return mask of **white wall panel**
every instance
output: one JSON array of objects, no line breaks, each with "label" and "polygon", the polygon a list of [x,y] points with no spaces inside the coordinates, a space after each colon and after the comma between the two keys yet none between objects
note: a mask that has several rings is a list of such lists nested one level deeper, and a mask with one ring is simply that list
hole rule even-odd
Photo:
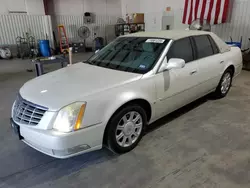
[{"label": "white wall panel", "polygon": [[[140,2],[140,12],[144,13],[145,17],[146,31],[158,31],[162,29],[162,16],[168,16],[168,14],[169,14],[174,17],[174,26],[170,27],[173,28],[178,29],[182,29],[186,26],[181,23],[181,21],[183,5],[184,0],[167,0],[169,1],[163,0],[139,0]],[[171,11],[170,12],[166,12],[166,7],[171,7]]]},{"label": "white wall panel", "polygon": [[36,40],[42,39],[46,39],[45,38],[47,34],[49,41],[50,39],[52,46],[53,44],[53,37],[51,25],[51,20],[50,16],[45,16],[25,15],[0,15],[0,45],[11,45],[16,44],[16,37],[20,36],[23,37],[26,32],[30,32],[30,35],[34,36]]},{"label": "white wall panel", "polygon": [[9,0],[5,1],[6,3],[7,9],[10,11],[26,11],[26,9],[25,0],[17,0],[19,1],[15,0]]},{"label": "white wall panel", "polygon": [[84,11],[84,1],[82,0],[74,0],[74,2],[71,0],[51,0],[54,4],[54,14],[57,15],[83,15]]},{"label": "white wall panel", "polygon": [[117,15],[122,15],[121,4],[121,0],[53,0],[54,4],[54,14],[57,15],[83,15],[85,11],[86,12],[91,12],[100,15],[108,15],[112,16]]},{"label": "white wall panel", "polygon": [[[107,6],[106,15],[111,16],[117,16],[121,17],[122,16],[121,1],[122,0],[107,0]],[[99,13],[97,12],[97,14],[101,14]]]},{"label": "white wall panel", "polygon": [[44,5],[43,0],[26,0],[26,10],[29,15],[45,15]]},{"label": "white wall panel", "polygon": [[162,12],[152,12],[148,13],[145,13],[144,18],[145,26],[145,30],[150,32],[157,31],[158,31],[162,29]]},{"label": "white wall panel", "polygon": [[11,11],[18,11],[27,12],[28,15],[45,15],[44,8],[43,0],[0,0],[0,14],[8,14],[10,10]]},{"label": "white wall panel", "polygon": [[122,8],[121,7],[122,12],[122,16],[125,17],[127,13],[128,14],[135,13],[140,13],[141,9],[140,11],[140,0],[121,0],[121,4]]}]

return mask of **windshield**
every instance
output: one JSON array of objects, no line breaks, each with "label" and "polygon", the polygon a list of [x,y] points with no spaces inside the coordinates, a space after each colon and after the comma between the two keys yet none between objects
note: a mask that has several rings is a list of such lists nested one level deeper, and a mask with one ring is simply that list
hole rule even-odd
[{"label": "windshield", "polygon": [[122,37],[117,39],[108,45],[100,51],[92,56],[89,60],[85,62],[94,65],[112,69],[124,71],[137,73],[144,74],[152,69],[157,61],[163,50],[169,41],[169,39],[152,38],[144,37]]}]

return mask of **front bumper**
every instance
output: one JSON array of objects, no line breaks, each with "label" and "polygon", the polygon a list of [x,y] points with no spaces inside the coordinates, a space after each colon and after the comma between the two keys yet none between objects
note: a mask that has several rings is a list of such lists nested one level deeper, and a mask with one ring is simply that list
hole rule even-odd
[{"label": "front bumper", "polygon": [[67,133],[63,133],[53,130],[47,130],[35,129],[31,127],[25,126],[20,126],[19,131],[20,129],[20,135],[23,142],[24,142],[33,148],[43,153],[56,158],[67,158],[85,153],[92,151],[97,150],[102,148],[103,135],[105,127],[103,124],[98,124],[93,126],[85,128],[75,132]]}]

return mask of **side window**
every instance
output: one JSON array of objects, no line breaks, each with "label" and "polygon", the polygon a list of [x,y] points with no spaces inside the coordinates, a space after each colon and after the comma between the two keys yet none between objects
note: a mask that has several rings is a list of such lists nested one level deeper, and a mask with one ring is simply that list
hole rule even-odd
[{"label": "side window", "polygon": [[199,36],[195,36],[193,37],[196,44],[197,50],[197,59],[199,59],[210,56],[214,54],[212,47],[212,46],[207,35],[203,35]]},{"label": "side window", "polygon": [[182,38],[184,39],[180,39],[176,41],[174,41],[174,42],[170,48],[170,49],[167,54],[167,58],[168,60],[172,58],[179,58],[184,59],[186,63],[187,63],[194,60],[193,54],[193,50],[191,44],[190,38]]},{"label": "side window", "polygon": [[216,54],[220,53],[219,49],[217,45],[211,36],[208,36],[209,39],[212,46],[213,52],[215,54]]}]

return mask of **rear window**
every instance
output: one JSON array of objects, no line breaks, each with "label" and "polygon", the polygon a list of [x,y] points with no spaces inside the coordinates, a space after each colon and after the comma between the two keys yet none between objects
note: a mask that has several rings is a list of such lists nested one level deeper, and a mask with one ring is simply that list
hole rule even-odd
[{"label": "rear window", "polygon": [[207,35],[202,35],[200,36],[195,36],[193,37],[196,44],[197,50],[197,59],[199,59],[204,58],[210,56],[214,54],[212,46],[209,39]]},{"label": "rear window", "polygon": [[217,45],[211,36],[208,36],[209,39],[212,46],[213,52],[214,54],[218,54],[220,52],[218,46]]}]

